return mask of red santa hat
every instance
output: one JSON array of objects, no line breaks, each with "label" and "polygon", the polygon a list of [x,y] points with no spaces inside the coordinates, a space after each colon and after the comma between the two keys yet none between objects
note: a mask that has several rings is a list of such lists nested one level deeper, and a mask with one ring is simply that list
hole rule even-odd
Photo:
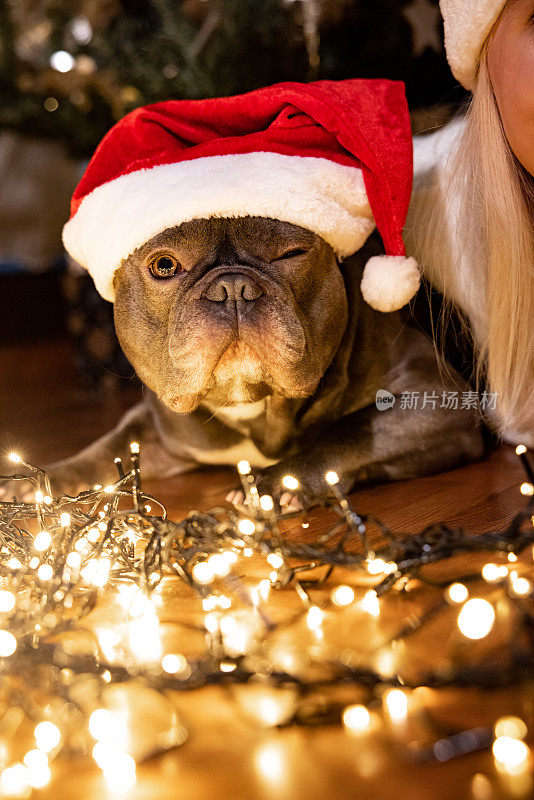
[{"label": "red santa hat", "polygon": [[372,257],[365,267],[361,288],[365,301],[380,311],[393,311],[410,301],[419,286],[419,273],[415,259],[406,258],[402,233],[411,193],[412,171],[412,139],[403,83],[381,80],[344,80],[306,84],[284,83],[237,96],[194,101],[173,100],[138,108],[118,122],[101,141],[72,197],[71,216],[63,231],[63,242],[70,255],[90,272],[102,297],[114,300],[113,276],[123,260],[140,246],[165,229],[197,218],[258,216],[269,217],[310,229],[330,244],[339,258],[350,256],[364,244],[376,223],[387,255]]}]

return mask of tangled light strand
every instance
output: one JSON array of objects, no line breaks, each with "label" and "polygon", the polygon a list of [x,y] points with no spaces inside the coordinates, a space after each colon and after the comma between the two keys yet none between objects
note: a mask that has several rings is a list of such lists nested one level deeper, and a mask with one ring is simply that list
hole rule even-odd
[{"label": "tangled light strand", "polygon": [[[456,685],[498,685],[534,676],[534,621],[532,576],[518,573],[517,557],[534,542],[534,491],[532,470],[525,446],[515,449],[527,474],[520,491],[528,501],[505,530],[474,535],[440,524],[430,525],[417,535],[396,535],[380,521],[354,511],[339,489],[336,472],[324,476],[332,495],[330,507],[339,519],[316,542],[300,542],[280,532],[286,519],[299,517],[300,512],[277,517],[271,496],[259,496],[247,461],[237,465],[248,505],[241,508],[217,508],[205,513],[193,511],[181,522],[169,521],[164,506],[142,490],[138,443],[133,442],[128,471],[118,458],[116,483],[54,498],[47,473],[11,453],[10,459],[28,472],[0,477],[3,482],[31,481],[35,501],[0,500],[0,674],[5,678],[3,703],[15,708],[34,726],[35,747],[12,763],[0,763],[0,792],[17,797],[50,781],[50,761],[69,744],[74,729],[86,729],[85,751],[90,750],[111,785],[127,786],[135,780],[135,761],[128,750],[109,747],[104,731],[112,729],[112,712],[104,707],[105,688],[135,679],[163,694],[169,688],[185,690],[211,683],[252,686],[263,698],[260,713],[267,724],[314,724],[340,719],[348,731],[366,730],[371,722],[367,705],[340,706],[334,702],[319,713],[303,701],[317,689],[351,683],[370,695],[380,689],[384,710],[393,719],[407,715],[407,687]],[[416,618],[411,615],[380,648],[384,654],[422,628],[429,619],[452,605],[458,605],[457,626],[466,640],[485,638],[495,623],[494,603],[482,598],[469,598],[468,582],[481,580],[493,587],[517,610],[527,642],[511,648],[505,670],[499,661],[465,662],[446,672],[430,672],[415,682],[395,671],[381,670],[356,660],[327,656],[318,673],[293,669],[289,659],[260,670],[271,635],[302,621],[316,642],[324,640],[324,614],[355,606],[373,617],[381,614],[380,598],[414,580],[428,581],[423,569],[458,554],[488,551],[506,555],[508,564],[487,563],[481,571],[438,586],[441,599]],[[205,651],[194,657],[162,650],[155,607],[165,579],[175,578],[189,589],[202,611],[179,623],[204,637]],[[485,730],[455,733],[419,753],[417,757],[445,759],[435,749],[441,741],[450,756],[493,744],[494,734]],[[93,630],[85,620],[111,594],[128,617],[121,630]],[[275,621],[268,601],[272,589],[294,590],[297,608],[285,621]],[[335,584],[327,602],[314,602],[313,595],[332,581],[338,568],[373,581],[373,588]],[[495,733],[494,757],[501,765],[520,758],[522,737]],[[50,719],[50,705],[29,692],[38,668],[47,676],[49,694],[63,701],[55,719]],[[75,697],[76,675],[96,675],[97,687],[89,709]],[[65,645],[63,638],[80,631],[92,635],[93,648],[83,653]],[[175,717],[165,747],[180,745],[187,734]],[[246,566],[254,556],[263,571],[260,581],[248,574]],[[298,493],[298,482],[288,475],[283,485]],[[7,714],[0,723],[0,737],[11,723]]]}]

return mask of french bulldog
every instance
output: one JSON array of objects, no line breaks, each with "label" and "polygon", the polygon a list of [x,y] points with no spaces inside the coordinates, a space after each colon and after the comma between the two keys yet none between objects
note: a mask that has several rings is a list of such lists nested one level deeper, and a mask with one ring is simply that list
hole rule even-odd
[{"label": "french bulldog", "polygon": [[[113,458],[128,455],[131,440],[139,441],[144,478],[173,476],[204,464],[235,464],[243,458],[252,464],[260,494],[268,493],[282,506],[316,503],[329,492],[324,473],[336,470],[344,493],[364,482],[405,479],[447,469],[482,456],[483,444],[476,410],[440,408],[443,392],[467,388],[457,374],[441,375],[433,346],[418,330],[405,324],[399,312],[379,313],[365,303],[359,290],[364,262],[379,248],[372,239],[353,257],[339,262],[329,244],[310,230],[266,217],[199,219],[164,230],[126,258],[115,275],[114,321],[120,344],[146,388],[143,401],[127,412],[116,428],[73,457],[49,468],[54,489],[71,490],[114,478]],[[399,400],[404,392],[437,397],[439,401],[410,409]],[[293,495],[283,488],[281,478],[289,473],[298,479],[301,488]],[[394,397],[385,411],[375,402],[380,389]],[[227,498],[238,503],[244,499],[237,489]]]}]

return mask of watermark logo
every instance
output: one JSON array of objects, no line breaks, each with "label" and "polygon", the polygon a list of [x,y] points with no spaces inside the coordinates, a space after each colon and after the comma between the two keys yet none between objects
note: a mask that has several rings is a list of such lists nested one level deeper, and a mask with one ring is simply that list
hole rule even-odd
[{"label": "watermark logo", "polygon": [[[429,408],[435,410],[439,408],[448,410],[477,409],[484,411],[496,410],[498,392],[490,392],[484,391],[480,393],[473,391],[444,391],[440,393],[433,391],[415,391],[411,392],[405,391],[400,393],[398,409],[403,410],[422,410]],[[394,407],[397,397],[385,389],[379,389],[376,393],[376,407],[380,412]]]},{"label": "watermark logo", "polygon": [[393,407],[396,401],[396,397],[388,391],[383,389],[379,389],[376,393],[375,404],[376,402],[376,408],[380,411],[388,410]]}]

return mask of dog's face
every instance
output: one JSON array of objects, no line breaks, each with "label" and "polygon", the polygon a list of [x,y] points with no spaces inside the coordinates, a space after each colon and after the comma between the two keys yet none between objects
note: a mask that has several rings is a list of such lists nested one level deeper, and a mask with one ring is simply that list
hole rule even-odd
[{"label": "dog's face", "polygon": [[173,411],[190,413],[203,398],[211,404],[224,405],[258,400],[271,393],[295,399],[312,395],[338,348],[347,323],[348,307],[343,278],[331,247],[310,230],[264,218],[250,218],[197,220],[163,231],[134,252],[121,266],[115,275],[115,323],[119,341],[142,381]]}]

